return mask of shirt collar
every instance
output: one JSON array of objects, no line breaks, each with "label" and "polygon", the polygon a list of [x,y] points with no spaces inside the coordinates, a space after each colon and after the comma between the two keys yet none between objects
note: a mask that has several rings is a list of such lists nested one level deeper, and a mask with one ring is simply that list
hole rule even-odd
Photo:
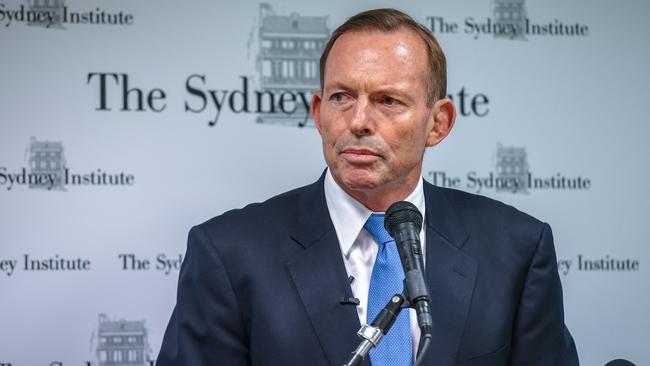
[{"label": "shirt collar", "polygon": [[[342,253],[347,257],[351,248],[368,218],[373,212],[344,191],[333,178],[329,169],[327,169],[324,185],[324,191],[327,205],[331,219],[337,234]],[[423,180],[420,179],[415,189],[405,200],[415,205],[424,216],[425,210],[425,202],[423,188]]]}]

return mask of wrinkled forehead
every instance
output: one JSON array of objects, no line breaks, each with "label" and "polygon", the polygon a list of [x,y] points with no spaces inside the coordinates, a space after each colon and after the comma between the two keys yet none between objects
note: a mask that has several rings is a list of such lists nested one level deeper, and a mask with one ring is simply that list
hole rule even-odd
[{"label": "wrinkled forehead", "polygon": [[325,86],[330,82],[343,77],[349,77],[365,75],[374,77],[381,76],[412,81],[420,80],[425,83],[428,70],[427,66],[428,60],[425,43],[415,31],[404,27],[394,31],[369,30],[351,31],[342,34],[333,45],[326,63],[324,76]]}]

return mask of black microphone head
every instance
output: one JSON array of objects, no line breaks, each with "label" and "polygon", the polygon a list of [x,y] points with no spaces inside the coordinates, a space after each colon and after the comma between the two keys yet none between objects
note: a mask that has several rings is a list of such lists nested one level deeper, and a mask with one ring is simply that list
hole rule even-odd
[{"label": "black microphone head", "polygon": [[611,361],[604,365],[607,366],[634,366],[636,365],[631,362],[623,359],[617,359]]},{"label": "black microphone head", "polygon": [[405,201],[399,201],[392,204],[386,211],[384,225],[389,234],[394,237],[394,232],[397,228],[397,226],[403,223],[413,223],[416,227],[417,231],[419,232],[422,226],[422,222],[423,220],[422,215],[416,206],[409,202]]}]

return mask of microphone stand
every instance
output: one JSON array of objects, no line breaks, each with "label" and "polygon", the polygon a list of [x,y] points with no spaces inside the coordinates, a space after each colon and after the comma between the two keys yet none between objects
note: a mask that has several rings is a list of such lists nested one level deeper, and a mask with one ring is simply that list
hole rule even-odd
[{"label": "microphone stand", "polygon": [[421,365],[430,346],[432,337],[433,321],[430,306],[430,299],[428,288],[424,274],[424,264],[419,236],[422,226],[423,217],[417,207],[408,201],[400,201],[392,204],[386,211],[384,226],[395,241],[405,274],[404,285],[404,293],[408,295],[407,299],[411,307],[416,310],[418,324],[421,332],[422,346],[419,350],[414,366]]},{"label": "microphone stand", "polygon": [[[352,352],[352,356],[348,362],[342,366],[358,366],[365,358],[368,354],[371,348],[377,347],[382,339],[388,332],[399,314],[403,308],[411,308],[415,307],[407,302],[405,294],[395,294],[373,320],[371,325],[365,324],[360,328],[356,335],[363,339],[358,347]],[[418,351],[414,366],[418,366],[422,363],[431,343],[432,335],[432,327],[427,324],[420,327],[421,333],[421,346]]]},{"label": "microphone stand", "polygon": [[376,347],[392,325],[400,311],[406,298],[408,302],[408,306],[416,310],[417,320],[421,333],[422,346],[418,351],[414,366],[421,365],[430,346],[432,338],[433,321],[430,308],[430,298],[424,274],[424,266],[419,235],[422,225],[422,215],[412,203],[404,201],[393,203],[387,210],[384,225],[390,235],[395,241],[405,274],[403,295],[395,295],[375,318],[370,326],[365,323],[357,333],[363,340],[348,363],[344,366],[357,366],[369,352],[372,347]]},{"label": "microphone stand", "polygon": [[348,362],[343,366],[356,366],[360,364],[367,355],[371,348],[377,347],[383,336],[387,334],[402,309],[402,305],[404,304],[405,298],[402,294],[395,294],[389,301],[383,309],[379,312],[370,325],[366,324],[362,325],[357,334],[362,340],[356,350],[352,352],[352,356]]},{"label": "microphone stand", "polygon": [[421,343],[422,347],[419,348],[414,366],[420,366],[425,358],[425,356],[431,344],[432,334],[431,328],[427,329],[423,329],[426,327],[420,327],[421,331],[421,338],[422,342]]}]

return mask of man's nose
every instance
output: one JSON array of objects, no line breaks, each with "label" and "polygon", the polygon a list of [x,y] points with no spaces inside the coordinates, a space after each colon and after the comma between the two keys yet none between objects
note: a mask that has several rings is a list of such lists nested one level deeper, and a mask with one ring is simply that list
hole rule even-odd
[{"label": "man's nose", "polygon": [[372,115],[371,110],[372,106],[368,98],[363,97],[359,97],[352,112],[352,116],[350,123],[350,129],[352,133],[358,136],[369,135],[374,133],[374,122],[372,119]]}]

